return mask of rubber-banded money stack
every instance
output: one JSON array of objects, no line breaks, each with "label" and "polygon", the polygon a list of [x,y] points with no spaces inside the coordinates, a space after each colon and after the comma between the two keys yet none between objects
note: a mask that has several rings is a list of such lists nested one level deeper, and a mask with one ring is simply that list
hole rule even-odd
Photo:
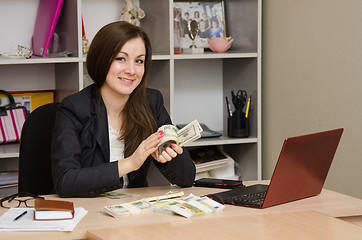
[{"label": "rubber-banded money stack", "polygon": [[176,127],[173,125],[164,125],[159,128],[158,131],[159,131],[163,130],[164,134],[163,138],[156,151],[157,155],[163,151],[166,147],[171,147],[172,142],[173,143],[181,147],[198,139],[201,137],[201,133],[203,130],[197,120],[195,120],[190,123],[181,129],[180,130]]}]

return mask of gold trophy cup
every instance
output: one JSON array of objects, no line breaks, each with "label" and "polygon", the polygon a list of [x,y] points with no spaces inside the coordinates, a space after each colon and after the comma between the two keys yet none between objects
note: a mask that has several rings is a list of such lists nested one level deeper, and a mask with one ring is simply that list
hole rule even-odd
[{"label": "gold trophy cup", "polygon": [[204,51],[204,49],[202,48],[198,48],[195,44],[195,40],[199,29],[199,25],[197,21],[196,20],[192,20],[188,25],[187,31],[188,35],[192,41],[192,44],[188,47],[190,48],[184,48],[183,51],[185,53],[203,53]]},{"label": "gold trophy cup", "polygon": [[190,48],[197,48],[194,41],[195,41],[195,39],[199,29],[199,25],[197,21],[193,20],[188,24],[188,35],[192,41],[192,45],[191,43]]}]

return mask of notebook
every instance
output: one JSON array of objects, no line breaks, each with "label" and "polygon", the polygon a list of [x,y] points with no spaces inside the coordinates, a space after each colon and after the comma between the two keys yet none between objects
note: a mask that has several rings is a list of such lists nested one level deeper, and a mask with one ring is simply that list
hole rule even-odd
[{"label": "notebook", "polygon": [[45,221],[54,220],[60,220],[73,219],[74,217],[74,205],[72,201],[55,200],[35,199],[34,204],[34,217],[33,215],[34,220],[47,220]]},{"label": "notebook", "polygon": [[338,129],[289,138],[285,139],[278,161],[274,170],[272,178],[269,185],[259,184],[243,187],[219,193],[206,195],[209,197],[222,203],[259,208],[264,208],[292,201],[317,195],[321,192],[343,132],[343,128]]},{"label": "notebook", "polygon": [[64,0],[40,0],[39,3],[37,15],[32,40],[32,50],[34,54],[43,57],[45,56],[47,52],[59,17]]}]

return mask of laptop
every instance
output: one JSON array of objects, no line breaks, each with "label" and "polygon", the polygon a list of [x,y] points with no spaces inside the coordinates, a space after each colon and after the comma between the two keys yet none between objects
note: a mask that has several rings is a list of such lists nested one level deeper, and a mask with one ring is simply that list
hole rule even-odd
[{"label": "laptop", "polygon": [[317,195],[321,192],[343,132],[343,128],[338,129],[289,138],[285,139],[278,161],[275,168],[269,185],[259,184],[237,188],[223,192],[206,195],[219,202],[226,204],[259,208],[264,208],[284,203]]}]

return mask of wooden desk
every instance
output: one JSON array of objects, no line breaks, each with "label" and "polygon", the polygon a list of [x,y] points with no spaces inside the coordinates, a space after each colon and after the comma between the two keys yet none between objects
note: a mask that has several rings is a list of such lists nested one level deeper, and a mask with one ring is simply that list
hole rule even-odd
[{"label": "wooden desk", "polygon": [[173,222],[128,226],[106,228],[89,230],[87,234],[88,239],[99,240],[123,239],[132,240],[149,239],[166,240],[173,239],[177,240],[190,239],[195,239],[199,240],[206,239],[231,239],[276,240],[288,240],[292,239],[297,240],[316,239],[331,240],[336,239],[360,240],[362,235],[362,229],[361,227],[315,211],[300,211],[296,212],[269,213],[246,216],[245,215],[228,217],[201,219],[197,218],[184,222]]},{"label": "wooden desk", "polygon": [[[91,198],[76,198],[66,199],[74,202],[75,207],[83,207],[89,212],[76,227],[72,232],[0,232],[0,239],[53,239],[81,239],[86,237],[87,230],[109,227],[134,226],[139,225],[162,223],[189,223],[190,219],[174,215],[168,215],[156,212],[122,218],[114,218],[100,213],[99,209],[104,206],[128,202],[141,198],[162,195],[169,191],[184,191],[185,195],[192,193],[198,196],[224,191],[223,189],[201,188],[194,187],[181,189],[176,187],[165,186],[161,187],[140,188],[132,189],[124,189],[118,190],[128,193],[139,194],[138,198],[111,199],[103,197]],[[334,217],[343,217],[358,216],[362,215],[362,200],[324,189],[320,195],[264,209],[258,209],[239,207],[226,205],[224,211],[203,216],[196,217],[201,221],[207,219],[230,217],[237,217],[245,215],[256,215],[270,213],[278,213],[311,210],[316,211]],[[47,195],[45,199],[60,199],[55,195]],[[8,210],[0,208],[1,215]],[[245,184],[253,184],[257,182],[248,182]]]}]

